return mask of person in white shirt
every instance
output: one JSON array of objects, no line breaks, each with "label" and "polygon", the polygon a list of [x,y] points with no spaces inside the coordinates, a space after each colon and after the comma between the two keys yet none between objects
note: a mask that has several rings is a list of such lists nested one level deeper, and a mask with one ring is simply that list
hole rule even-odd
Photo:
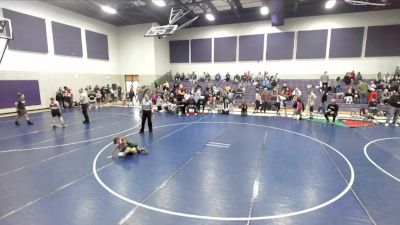
[{"label": "person in white shirt", "polygon": [[150,134],[152,131],[152,119],[153,107],[152,102],[147,94],[146,93],[142,102],[142,120],[141,129],[139,132],[139,133],[143,133],[146,119],[147,117],[148,122],[148,126]]},{"label": "person in white shirt", "polygon": [[80,90],[79,88],[80,98],[80,103],[82,111],[82,113],[85,119],[83,122],[85,124],[89,124],[90,122],[89,117],[87,111],[90,101],[88,95],[86,91],[85,91],[81,88]]}]

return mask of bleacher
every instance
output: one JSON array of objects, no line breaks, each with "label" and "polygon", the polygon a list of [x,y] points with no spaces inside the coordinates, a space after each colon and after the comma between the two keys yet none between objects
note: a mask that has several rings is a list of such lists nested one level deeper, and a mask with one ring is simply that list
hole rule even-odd
[{"label": "bleacher", "polygon": [[[311,86],[317,96],[317,100],[315,104],[315,111],[321,103],[321,98],[322,94],[319,89],[320,81],[319,79],[282,79],[279,81],[279,85],[287,84],[288,87],[293,91],[296,87],[299,88],[302,93],[301,99],[306,103],[308,96],[307,86]],[[336,95],[329,91],[327,105],[333,97],[339,106],[339,111],[342,113],[359,113],[360,108],[368,109],[368,104],[346,104],[344,98],[336,98]],[[249,104],[250,108],[255,101],[256,86],[252,83],[246,83],[245,88],[242,99],[238,99],[237,98],[235,106],[238,106],[242,100],[246,101]],[[187,81],[183,81],[184,89],[189,90],[198,84],[202,87],[204,91],[208,83],[204,82],[200,82],[193,84]],[[213,81],[214,84],[218,84],[222,88],[227,85],[231,86],[232,90],[236,90],[239,84],[231,82],[226,82],[221,80],[217,82]],[[387,110],[389,106],[385,105],[378,105],[378,110]],[[344,92],[348,90],[348,86],[343,83],[342,82],[341,86]],[[288,108],[291,108],[293,102],[288,102]],[[368,84],[371,80],[364,80]],[[171,87],[173,86],[173,82],[170,83]],[[333,80],[331,80],[331,84],[333,84]]]}]

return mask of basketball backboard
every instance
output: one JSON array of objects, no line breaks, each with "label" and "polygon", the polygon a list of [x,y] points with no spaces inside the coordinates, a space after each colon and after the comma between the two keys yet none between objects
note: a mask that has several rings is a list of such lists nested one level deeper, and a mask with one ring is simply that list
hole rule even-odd
[{"label": "basketball backboard", "polygon": [[11,21],[9,19],[0,17],[0,38],[7,39],[12,39],[12,30]]},{"label": "basketball backboard", "polygon": [[145,35],[145,37],[150,37],[155,36],[160,37],[164,37],[164,36],[173,34],[178,27],[178,25],[164,25],[162,26],[154,26],[149,29]]}]

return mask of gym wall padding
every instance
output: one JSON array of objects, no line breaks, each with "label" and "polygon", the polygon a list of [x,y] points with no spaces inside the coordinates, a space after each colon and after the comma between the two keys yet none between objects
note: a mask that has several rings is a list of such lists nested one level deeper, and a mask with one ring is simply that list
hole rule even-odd
[{"label": "gym wall padding", "polygon": [[340,58],[361,57],[362,55],[362,50],[364,31],[364,27],[356,27],[354,28],[346,28],[332,29],[331,32],[329,58]]},{"label": "gym wall padding", "polygon": [[329,30],[326,29],[322,30],[299,31],[297,37],[297,46],[296,59],[314,59],[325,58],[326,56],[327,38],[328,31]]},{"label": "gym wall padding", "polygon": [[239,61],[262,61],[263,59],[264,39],[264,34],[259,34],[255,35],[251,35],[239,36]]},{"label": "gym wall padding", "polygon": [[189,40],[180,40],[176,41],[170,41],[169,44],[170,59],[170,63],[188,63],[189,61]]},{"label": "gym wall padding", "polygon": [[82,57],[82,43],[81,30],[80,28],[52,21],[52,28],[54,47],[54,51],[56,55],[74,56],[78,57]]},{"label": "gym wall padding", "polygon": [[109,60],[108,39],[107,35],[88,30],[85,30],[86,41],[87,49],[87,56],[88,58],[105,60]]},{"label": "gym wall padding", "polygon": [[3,16],[11,20],[12,27],[13,33],[13,39],[9,41],[9,49],[24,51],[33,52],[44,53],[48,53],[48,48],[46,26],[45,19],[40,18],[3,8]]},{"label": "gym wall padding", "polygon": [[211,62],[212,60],[212,39],[192,39],[191,41],[190,39],[191,47],[191,62]]},{"label": "gym wall padding", "polygon": [[27,106],[36,105],[41,105],[40,91],[39,86],[38,80],[0,80],[0,109],[7,108],[11,108],[15,107],[14,103],[18,100],[17,93],[23,93],[25,96]]},{"label": "gym wall padding", "polygon": [[367,36],[365,55],[367,57],[393,56],[400,56],[400,25],[388,25],[386,26],[372,26],[368,27]]},{"label": "gym wall padding", "polygon": [[236,61],[237,40],[237,36],[231,36],[233,37],[228,37],[214,38],[214,62],[232,62]]},{"label": "gym wall padding", "polygon": [[267,38],[266,60],[276,60],[293,59],[294,43],[295,32],[284,32],[280,33],[268,33]]}]

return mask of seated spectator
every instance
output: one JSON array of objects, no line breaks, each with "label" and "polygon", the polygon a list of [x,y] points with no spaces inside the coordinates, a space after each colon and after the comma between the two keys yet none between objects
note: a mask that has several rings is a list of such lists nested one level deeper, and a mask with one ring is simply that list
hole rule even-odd
[{"label": "seated spectator", "polygon": [[180,77],[180,81],[185,81],[186,78],[184,73],[182,73]]},{"label": "seated spectator", "polygon": [[225,81],[228,82],[230,81],[230,76],[229,71],[225,76]]},{"label": "seated spectator", "polygon": [[343,81],[346,85],[350,85],[351,81],[351,78],[350,73],[346,73],[346,74],[343,79]]},{"label": "seated spectator", "polygon": [[356,89],[353,95],[353,103],[360,104],[360,95]]},{"label": "seated spectator", "polygon": [[268,88],[270,83],[268,79],[269,78],[264,78],[263,85],[264,88]]},{"label": "seated spectator", "polygon": [[370,84],[369,86],[368,84],[368,90],[371,91],[376,89],[376,86],[375,81],[371,81]]},{"label": "seated spectator", "polygon": [[326,113],[324,115],[326,119],[326,122],[329,123],[329,117],[333,117],[333,124],[335,123],[336,117],[337,117],[339,108],[337,104],[336,103],[335,99],[331,99],[331,102],[327,107]]},{"label": "seated spectator", "polygon": [[180,79],[180,74],[178,73],[176,73],[174,79],[175,81],[179,81]]},{"label": "seated spectator", "polygon": [[237,73],[234,77],[234,81],[232,82],[236,83],[239,83],[240,81],[240,75],[238,74]]},{"label": "seated spectator", "polygon": [[243,116],[247,115],[247,109],[248,107],[245,101],[243,100],[240,106],[239,107],[241,110],[241,116]]},{"label": "seated spectator", "polygon": [[220,81],[221,80],[221,76],[218,72],[215,76],[215,81]]},{"label": "seated spectator", "polygon": [[347,92],[346,92],[344,96],[345,102],[347,104],[352,104],[353,102],[353,94],[351,89],[349,88]]},{"label": "seated spectator", "polygon": [[211,81],[211,77],[209,73],[207,72],[205,75],[205,80],[206,82],[210,82]]},{"label": "seated spectator", "polygon": [[376,77],[376,81],[381,82],[379,81],[383,81],[383,77],[381,72],[379,72]]},{"label": "seated spectator", "polygon": [[224,88],[224,89],[227,93],[231,91],[232,89],[230,85],[226,85]]}]

